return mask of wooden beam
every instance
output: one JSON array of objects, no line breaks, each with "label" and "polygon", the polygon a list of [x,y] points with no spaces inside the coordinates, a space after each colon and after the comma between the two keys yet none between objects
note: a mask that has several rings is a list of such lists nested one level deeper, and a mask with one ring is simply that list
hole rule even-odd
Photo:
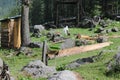
[{"label": "wooden beam", "polygon": [[96,44],[83,46],[70,48],[69,49],[59,50],[57,53],[56,51],[57,55],[56,55],[52,53],[53,54],[48,54],[49,58],[59,57],[70,56],[68,55],[78,54],[89,51],[91,51],[103,48],[103,47],[110,46],[111,43],[112,45],[112,42],[103,42],[105,43],[100,43]]}]

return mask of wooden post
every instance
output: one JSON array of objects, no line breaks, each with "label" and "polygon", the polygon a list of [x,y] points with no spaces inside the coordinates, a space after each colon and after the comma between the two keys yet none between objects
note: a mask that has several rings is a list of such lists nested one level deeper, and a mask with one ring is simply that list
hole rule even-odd
[{"label": "wooden post", "polygon": [[47,65],[48,61],[47,54],[47,42],[45,41],[43,42],[42,55],[42,62]]}]

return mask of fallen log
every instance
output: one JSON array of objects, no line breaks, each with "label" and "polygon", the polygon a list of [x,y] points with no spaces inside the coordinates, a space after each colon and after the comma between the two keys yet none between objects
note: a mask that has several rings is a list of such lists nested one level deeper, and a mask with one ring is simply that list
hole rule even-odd
[{"label": "fallen log", "polygon": [[114,35],[112,36],[108,36],[108,38],[120,38],[120,36],[118,35]]},{"label": "fallen log", "polygon": [[61,57],[70,55],[77,54],[84,52],[95,50],[100,49],[104,47],[108,46],[113,43],[111,42],[103,42],[105,43],[100,43],[96,44],[83,46],[70,48],[68,49],[60,50],[56,53],[58,54],[50,53],[48,53],[49,58],[51,59],[57,57]]}]

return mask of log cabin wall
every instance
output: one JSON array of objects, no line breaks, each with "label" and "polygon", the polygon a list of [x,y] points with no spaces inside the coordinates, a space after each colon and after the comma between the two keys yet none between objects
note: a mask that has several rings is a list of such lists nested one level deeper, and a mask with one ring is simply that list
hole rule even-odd
[{"label": "log cabin wall", "polygon": [[[55,14],[54,19],[55,25],[59,25],[59,20],[60,22],[59,17],[59,11],[60,11],[59,6],[64,5],[62,4],[67,5],[69,4],[76,5],[77,9],[76,18],[76,22],[74,23],[78,24],[79,23],[80,13],[80,1],[82,0],[56,0],[54,6],[54,16]],[[65,8],[61,7],[60,8],[64,9]],[[71,13],[73,13],[72,10]],[[65,22],[66,22],[66,21],[65,20]]]},{"label": "log cabin wall", "polygon": [[15,17],[9,18],[8,19],[4,19],[0,20],[1,24],[1,47],[6,48],[14,48],[19,49],[21,45],[21,17],[19,16]]}]

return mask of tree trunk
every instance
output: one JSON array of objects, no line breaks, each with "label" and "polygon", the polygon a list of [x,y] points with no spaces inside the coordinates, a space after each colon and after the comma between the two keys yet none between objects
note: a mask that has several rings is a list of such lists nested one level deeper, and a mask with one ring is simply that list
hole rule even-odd
[{"label": "tree trunk", "polygon": [[28,45],[30,42],[30,36],[29,32],[30,34],[29,29],[29,1],[31,0],[22,0],[22,26],[21,33],[22,37],[21,35],[22,39],[22,46],[28,46]]}]

